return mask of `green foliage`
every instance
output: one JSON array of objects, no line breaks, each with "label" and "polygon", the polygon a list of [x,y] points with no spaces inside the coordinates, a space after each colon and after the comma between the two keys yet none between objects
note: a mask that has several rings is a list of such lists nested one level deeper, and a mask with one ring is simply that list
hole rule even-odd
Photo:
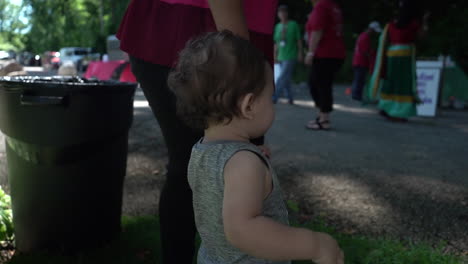
[{"label": "green foliage", "polygon": [[13,238],[13,226],[12,217],[11,200],[10,196],[6,194],[0,186],[0,241],[11,241]]},{"label": "green foliage", "polygon": [[438,20],[432,19],[428,33],[430,41],[426,42],[421,41],[419,44],[428,54],[434,54],[438,51],[443,54],[447,55],[448,54],[452,56],[466,73],[468,74],[468,39],[466,36],[466,32],[468,32],[468,4],[465,0],[464,2],[450,4],[441,11],[434,14],[434,16],[441,16]]},{"label": "green foliage", "polygon": [[[0,49],[14,49],[19,50],[25,48],[36,53],[41,53],[48,50],[56,50],[66,46],[81,46],[94,47],[99,52],[105,52],[106,42],[106,37],[111,34],[115,34],[128,4],[130,0],[23,0],[23,7],[16,7],[7,0],[0,0]],[[447,54],[452,55],[465,71],[468,71],[468,41],[464,34],[468,31],[468,2],[464,0],[431,1],[413,0],[418,2],[422,9],[431,11],[431,16],[428,35],[418,45],[418,57],[436,57],[441,54]],[[348,57],[352,56],[355,42],[358,34],[364,30],[370,21],[375,20],[385,24],[395,16],[398,0],[365,0],[355,1],[337,0],[342,7],[345,21],[344,25],[345,41],[348,48]],[[311,0],[280,0],[279,4],[288,4],[290,12],[290,17],[302,24],[306,23],[308,15],[312,9]],[[351,69],[346,63],[338,77],[343,81],[348,81],[351,77]],[[27,15],[31,26],[25,25],[19,17],[28,9]],[[24,36],[22,35],[29,26],[29,32]],[[7,33],[3,32],[1,28],[8,28]]]},{"label": "green foliage", "polygon": [[285,203],[287,203],[288,210],[291,212],[295,213],[299,213],[299,206],[297,202],[290,200],[289,200]]},{"label": "green foliage", "polygon": [[107,246],[96,250],[92,250],[75,256],[52,256],[44,254],[24,255],[15,256],[10,260],[9,264],[35,264],[39,263],[48,264],[101,264],[105,263],[122,264],[144,264],[149,263],[154,264],[161,263],[160,259],[159,222],[156,217],[122,217],[122,232],[120,238]]},{"label": "green foliage", "polygon": [[115,34],[128,4],[129,0],[115,0],[111,1],[97,0],[24,0],[24,4],[29,6],[31,10],[29,17],[30,17],[31,29],[27,35],[26,45],[28,50],[38,53],[50,50],[58,50],[63,47],[70,46],[76,46],[93,47],[99,52],[103,53],[106,49],[106,38],[108,35]]},{"label": "green foliage", "polygon": [[24,46],[24,38],[23,34],[27,26],[21,17],[24,16],[24,7],[16,5],[7,0],[0,0],[0,50],[21,50]]},{"label": "green foliage", "polygon": [[[321,219],[318,219],[302,226],[313,230],[331,234],[338,242],[345,253],[345,263],[352,264],[393,264],[400,263],[404,264],[408,263],[415,264],[457,264],[463,262],[459,257],[444,254],[442,250],[444,246],[443,243],[435,249],[432,247],[423,243],[414,243],[406,241],[400,241],[389,238],[369,238],[357,235],[350,235],[339,233],[333,228],[329,226]],[[313,263],[305,261],[299,261],[294,264],[307,263]]]},{"label": "green foliage", "polygon": [[[74,257],[36,255],[22,256],[16,256],[8,263],[13,264],[34,264],[38,263],[53,264],[98,264],[105,263],[128,264],[161,263],[160,257],[159,222],[157,217],[123,217],[123,231],[119,240],[104,248],[84,253]],[[340,234],[330,227],[322,220],[317,220],[300,226],[317,231],[330,233],[338,240],[340,245],[344,251],[347,264],[394,264],[398,263],[425,264],[454,264],[461,263],[460,259],[456,257],[442,254],[441,248],[435,249],[425,245],[421,244],[406,243],[389,239],[370,239],[365,237]],[[299,206],[293,202],[289,202],[288,205],[294,208]],[[306,263],[312,263],[305,261],[294,262],[295,264]]]}]

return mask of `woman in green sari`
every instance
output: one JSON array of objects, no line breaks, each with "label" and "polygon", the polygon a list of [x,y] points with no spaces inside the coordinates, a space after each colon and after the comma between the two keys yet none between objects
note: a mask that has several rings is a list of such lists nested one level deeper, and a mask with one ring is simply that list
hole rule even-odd
[{"label": "woman in green sari", "polygon": [[416,105],[419,101],[417,93],[416,80],[415,42],[420,34],[427,30],[427,15],[422,19],[418,14],[416,6],[409,1],[400,1],[400,11],[397,19],[387,24],[380,38],[375,67],[364,95],[366,102],[378,102],[378,107],[382,115],[393,121],[407,121],[407,118],[416,115]]}]

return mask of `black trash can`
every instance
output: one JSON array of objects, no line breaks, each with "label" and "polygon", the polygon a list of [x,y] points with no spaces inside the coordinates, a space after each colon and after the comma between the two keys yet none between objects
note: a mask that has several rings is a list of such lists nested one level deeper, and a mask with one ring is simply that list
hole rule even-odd
[{"label": "black trash can", "polygon": [[102,245],[116,237],[120,231],[123,183],[125,177],[128,141],[128,133],[133,117],[133,98],[136,84],[112,82],[92,81],[75,77],[5,77],[0,80],[0,129],[5,134],[7,158],[12,201],[16,248],[21,252],[53,251],[74,252]]}]

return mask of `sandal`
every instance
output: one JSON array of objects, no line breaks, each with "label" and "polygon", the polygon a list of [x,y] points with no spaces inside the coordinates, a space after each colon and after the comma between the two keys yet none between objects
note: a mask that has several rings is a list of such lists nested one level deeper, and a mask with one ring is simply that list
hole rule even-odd
[{"label": "sandal", "polygon": [[319,123],[320,117],[316,117],[316,119],[314,120],[309,121],[306,125],[306,129],[308,127],[310,127],[317,124],[318,121]]},{"label": "sandal", "polygon": [[[306,126],[306,128],[312,130],[323,130],[327,131],[330,130],[330,127],[325,127],[322,125],[326,124],[330,124],[330,122],[329,120],[319,121],[321,120],[317,117],[315,121],[316,122],[310,121]],[[317,126],[314,126],[315,125]]]}]

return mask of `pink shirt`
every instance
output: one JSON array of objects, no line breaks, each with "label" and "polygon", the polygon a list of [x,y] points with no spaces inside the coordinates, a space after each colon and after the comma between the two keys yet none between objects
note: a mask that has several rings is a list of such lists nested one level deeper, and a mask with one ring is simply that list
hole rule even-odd
[{"label": "pink shirt", "polygon": [[[183,48],[188,40],[206,32],[217,31],[207,0],[132,0],[121,23],[117,36],[121,41],[121,49],[133,56],[149,62],[170,67],[174,65],[179,51]],[[251,43],[264,52],[267,58],[272,62],[273,54],[273,42],[272,38],[277,0],[244,0],[244,10],[249,30]]]},{"label": "pink shirt", "polygon": [[421,23],[417,20],[413,20],[412,22],[408,24],[405,28],[397,28],[396,23],[394,22],[389,23],[388,33],[389,35],[390,43],[393,44],[414,44],[418,36],[418,34],[421,28]]},{"label": "pink shirt", "polygon": [[311,31],[323,31],[322,38],[319,43],[314,56],[318,58],[334,58],[343,59],[346,57],[346,53],[343,36],[343,19],[341,10],[337,4],[332,0],[321,0],[315,5],[306,25],[306,29],[308,33],[310,42]]},{"label": "pink shirt", "polygon": [[[275,17],[271,15],[274,14],[276,8],[276,4],[271,4],[276,1],[268,0],[249,0],[244,2],[244,10],[247,22],[249,29],[262,33],[271,34],[272,32]],[[179,4],[197,7],[205,8],[209,9],[209,5],[207,0],[160,0],[160,1],[172,4]]]},{"label": "pink shirt", "polygon": [[371,50],[371,41],[369,33],[366,31],[362,33],[361,33],[359,37],[356,42],[356,46],[355,48],[353,62],[353,66],[358,66],[370,68],[370,67],[373,63],[372,62],[375,58],[375,50]]}]

